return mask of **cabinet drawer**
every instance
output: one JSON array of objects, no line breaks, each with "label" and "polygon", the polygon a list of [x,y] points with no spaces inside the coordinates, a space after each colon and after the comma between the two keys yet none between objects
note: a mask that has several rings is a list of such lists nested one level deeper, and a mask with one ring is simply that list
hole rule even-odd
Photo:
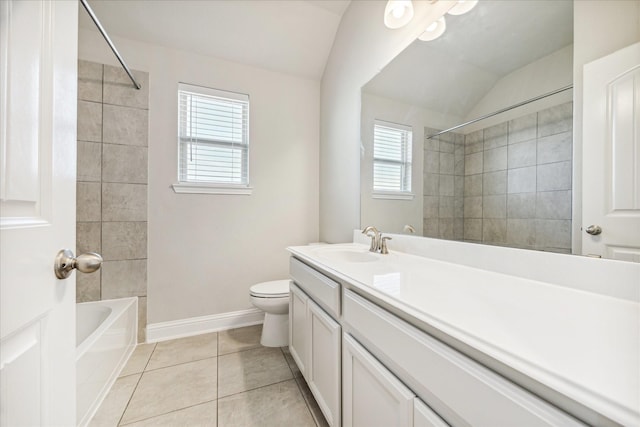
[{"label": "cabinet drawer", "polygon": [[306,292],[315,301],[336,318],[340,315],[340,284],[298,260],[292,257],[290,260],[290,275],[296,284]]},{"label": "cabinet drawer", "polygon": [[513,383],[498,375],[459,352],[444,344],[397,317],[350,291],[345,289],[343,301],[343,319],[351,333],[357,338],[396,375],[413,389],[422,399],[451,425],[496,426],[583,426],[577,420]]}]

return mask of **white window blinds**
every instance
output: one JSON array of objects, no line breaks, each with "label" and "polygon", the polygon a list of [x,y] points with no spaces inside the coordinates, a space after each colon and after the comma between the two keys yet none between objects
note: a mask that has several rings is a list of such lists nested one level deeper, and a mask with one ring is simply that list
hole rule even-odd
[{"label": "white window blinds", "polygon": [[374,124],[373,173],[373,191],[411,193],[412,131],[410,127],[376,120]]},{"label": "white window blinds", "polygon": [[247,186],[249,182],[248,162],[249,152],[248,126],[249,108],[249,99],[248,95],[234,93],[184,84],[180,83],[179,90],[179,182],[211,184],[226,186]]}]

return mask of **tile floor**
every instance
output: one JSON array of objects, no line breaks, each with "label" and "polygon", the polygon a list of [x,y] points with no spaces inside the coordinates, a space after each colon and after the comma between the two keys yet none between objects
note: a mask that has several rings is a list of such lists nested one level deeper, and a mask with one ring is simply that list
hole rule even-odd
[{"label": "tile floor", "polygon": [[327,424],[287,348],[266,348],[259,344],[261,325],[149,344],[142,344],[137,347],[91,422],[90,426],[200,426],[229,427],[272,426],[321,427]]}]

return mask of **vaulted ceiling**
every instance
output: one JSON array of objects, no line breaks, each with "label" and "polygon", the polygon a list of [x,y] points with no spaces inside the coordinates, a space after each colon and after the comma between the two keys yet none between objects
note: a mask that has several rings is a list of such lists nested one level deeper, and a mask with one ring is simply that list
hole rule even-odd
[{"label": "vaulted ceiling", "polygon": [[[320,80],[342,16],[351,0],[139,0],[89,0],[90,5],[109,34],[135,40],[193,52],[268,69]],[[81,6],[80,15],[80,28],[95,30],[95,26]]]}]

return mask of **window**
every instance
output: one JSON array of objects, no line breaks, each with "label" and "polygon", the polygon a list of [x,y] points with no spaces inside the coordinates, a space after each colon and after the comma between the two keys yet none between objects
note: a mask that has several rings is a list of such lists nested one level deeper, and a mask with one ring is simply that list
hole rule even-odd
[{"label": "window", "polygon": [[411,190],[412,131],[411,127],[377,120],[374,124],[373,167],[373,186],[374,194],[398,194],[403,193],[410,196]]},{"label": "window", "polygon": [[198,192],[232,194],[249,194],[249,160],[248,118],[249,114],[249,99],[247,95],[189,85],[180,83],[178,92],[179,104],[178,137],[179,141],[179,184],[174,185],[175,192]]}]

